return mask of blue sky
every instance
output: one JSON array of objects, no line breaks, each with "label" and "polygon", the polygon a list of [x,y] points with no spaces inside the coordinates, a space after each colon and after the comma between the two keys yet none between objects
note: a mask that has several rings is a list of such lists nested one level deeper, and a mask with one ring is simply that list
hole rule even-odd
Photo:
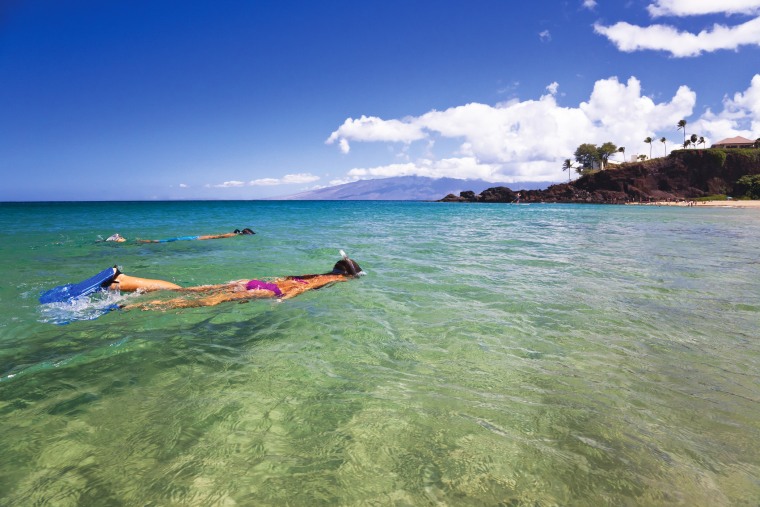
[{"label": "blue sky", "polygon": [[0,200],[245,199],[269,198],[360,179],[405,175],[472,178],[506,182],[567,180],[560,167],[580,143],[610,141],[626,148],[625,157],[651,153],[643,138],[653,136],[652,156],[661,156],[684,140],[675,123],[686,118],[688,131],[714,142],[729,136],[760,137],[760,0],[661,0],[612,2],[585,0],[515,2],[490,0],[458,1],[323,1],[6,0],[0,8]]}]

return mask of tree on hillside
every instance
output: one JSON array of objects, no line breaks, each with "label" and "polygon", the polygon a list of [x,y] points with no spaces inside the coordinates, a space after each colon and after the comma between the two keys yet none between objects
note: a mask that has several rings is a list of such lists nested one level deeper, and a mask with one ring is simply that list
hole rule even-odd
[{"label": "tree on hillside", "polygon": [[624,163],[625,161],[625,147],[622,147],[622,146],[618,148],[618,152],[622,153],[623,161]]},{"label": "tree on hillside", "polygon": [[754,147],[756,148],[760,148],[760,138],[759,138],[755,140]]},{"label": "tree on hillside", "polygon": [[683,148],[686,149],[691,145],[691,141],[687,139],[687,140],[684,141]]},{"label": "tree on hillside", "polygon": [[696,134],[692,134],[690,137],[691,144],[693,145],[696,150],[698,140],[698,136]]},{"label": "tree on hillside", "polygon": [[697,144],[702,144],[703,146],[703,148],[705,148],[706,142],[705,138],[702,136],[700,136]]},{"label": "tree on hillside", "polygon": [[648,136],[644,140],[645,143],[649,144],[650,148],[650,153],[649,157],[651,160],[651,154],[653,138]]},{"label": "tree on hillside", "polygon": [[592,170],[599,161],[599,152],[595,144],[584,143],[577,148],[574,154],[575,160],[582,166],[577,169],[579,174],[583,174],[583,171]]},{"label": "tree on hillside", "polygon": [[683,129],[684,137],[684,145],[686,141],[686,127],[687,123],[685,119],[681,119],[677,124],[678,130]]},{"label": "tree on hillside", "polygon": [[660,142],[662,142],[664,146],[664,156],[667,156],[667,148],[666,143],[667,139],[663,136],[662,138],[661,136]]},{"label": "tree on hillside", "polygon": [[751,199],[760,199],[760,174],[756,174],[754,175],[746,175],[741,177],[737,182],[740,187],[744,187],[746,189],[745,196]]},{"label": "tree on hillside", "polygon": [[574,165],[574,164],[571,159],[565,159],[565,160],[562,167],[563,171],[567,171],[568,173],[568,183],[572,182],[571,181],[571,169],[573,169]]},{"label": "tree on hillside", "polygon": [[642,154],[643,155],[638,155],[638,159],[641,161],[645,161],[647,158],[647,156]]},{"label": "tree on hillside", "polygon": [[617,146],[611,142],[605,142],[602,146],[598,148],[599,158],[602,164],[602,169],[604,169],[607,163],[609,158],[613,153],[617,152]]}]

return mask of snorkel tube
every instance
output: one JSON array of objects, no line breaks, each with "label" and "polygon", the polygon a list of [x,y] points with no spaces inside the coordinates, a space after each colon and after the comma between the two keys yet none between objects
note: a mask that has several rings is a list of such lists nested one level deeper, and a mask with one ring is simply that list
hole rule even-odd
[{"label": "snorkel tube", "polygon": [[341,249],[339,252],[344,261],[345,260],[349,270],[352,276],[357,276],[358,274],[354,266],[354,262],[350,259],[349,258],[345,252]]}]

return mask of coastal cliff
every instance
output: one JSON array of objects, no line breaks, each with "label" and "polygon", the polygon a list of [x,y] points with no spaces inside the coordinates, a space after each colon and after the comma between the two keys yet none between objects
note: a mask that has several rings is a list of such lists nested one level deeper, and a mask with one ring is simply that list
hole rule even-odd
[{"label": "coastal cliff", "polygon": [[[760,174],[760,149],[702,149],[698,150],[676,150],[666,157],[640,162],[630,162],[584,175],[571,183],[555,184],[544,190],[519,190],[521,202],[621,204],[628,202],[693,199],[719,194],[742,196],[746,189],[736,182],[741,176]],[[504,203],[515,202],[518,193],[507,187],[500,186],[486,189],[479,194],[469,191],[461,192],[459,196],[450,194],[439,201],[446,202],[469,202]]]}]

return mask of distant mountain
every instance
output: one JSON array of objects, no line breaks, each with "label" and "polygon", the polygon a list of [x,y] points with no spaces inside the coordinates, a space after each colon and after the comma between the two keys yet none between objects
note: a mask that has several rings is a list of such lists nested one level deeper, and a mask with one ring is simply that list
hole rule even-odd
[{"label": "distant mountain", "polygon": [[279,200],[394,200],[435,201],[450,193],[458,195],[462,190],[479,190],[497,186],[507,186],[516,190],[533,190],[547,188],[552,182],[496,183],[470,179],[441,178],[437,179],[417,176],[405,176],[379,179],[365,180],[314,190],[277,198]]}]

